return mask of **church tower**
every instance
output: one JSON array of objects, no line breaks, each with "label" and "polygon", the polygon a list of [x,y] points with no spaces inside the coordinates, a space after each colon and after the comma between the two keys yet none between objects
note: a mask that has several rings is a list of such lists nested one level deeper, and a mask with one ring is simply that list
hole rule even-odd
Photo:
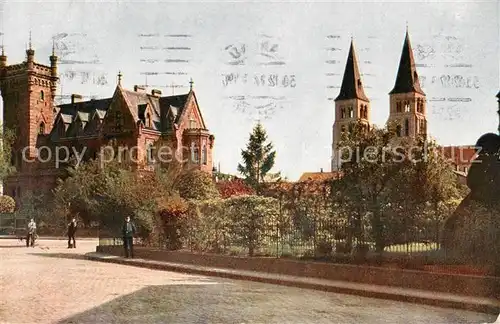
[{"label": "church tower", "polygon": [[426,136],[427,132],[426,105],[426,96],[421,88],[410,41],[408,30],[407,29],[394,88],[389,94],[390,98],[390,110],[388,122],[396,127],[396,133],[398,137],[407,137],[415,139],[420,136]]},{"label": "church tower", "polygon": [[54,112],[54,99],[57,87],[57,57],[54,52],[50,57],[50,66],[43,65],[35,62],[35,52],[31,44],[31,34],[30,37],[29,46],[26,52],[26,61],[12,65],[7,65],[7,57],[2,45],[2,54],[0,58],[0,90],[3,102],[4,127],[15,131],[16,138],[13,149],[13,163],[20,172],[27,165],[22,160],[23,149],[26,159],[33,159],[36,155],[36,145],[39,137],[48,134],[51,130]]},{"label": "church tower", "polygon": [[340,153],[338,145],[341,140],[343,132],[351,131],[354,124],[360,122],[369,127],[370,108],[370,104],[369,100],[365,94],[358,65],[358,60],[355,51],[353,39],[351,43],[345,69],[340,92],[335,101],[335,120],[333,125],[332,162],[332,172],[340,169]]}]

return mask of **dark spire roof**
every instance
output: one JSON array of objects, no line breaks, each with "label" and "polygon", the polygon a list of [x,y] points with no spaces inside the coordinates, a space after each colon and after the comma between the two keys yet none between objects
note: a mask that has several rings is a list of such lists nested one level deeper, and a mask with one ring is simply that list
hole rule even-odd
[{"label": "dark spire roof", "polygon": [[410,42],[409,34],[407,30],[399,65],[395,85],[391,92],[389,94],[403,93],[416,92],[425,95],[423,91],[420,86],[418,75],[416,70],[414,58],[413,53]]},{"label": "dark spire roof", "polygon": [[495,96],[500,99],[500,90],[497,95]]},{"label": "dark spire roof", "polygon": [[364,92],[363,86],[361,80],[356,53],[355,53],[353,40],[352,39],[346,65],[341,87],[340,92],[335,101],[341,100],[354,99],[359,99],[369,101]]}]

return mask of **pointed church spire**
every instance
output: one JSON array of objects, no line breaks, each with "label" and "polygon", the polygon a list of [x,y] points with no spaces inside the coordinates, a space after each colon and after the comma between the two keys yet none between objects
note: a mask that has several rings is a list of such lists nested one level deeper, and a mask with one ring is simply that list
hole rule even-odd
[{"label": "pointed church spire", "polygon": [[355,99],[359,99],[369,101],[364,92],[359,70],[358,66],[358,62],[354,47],[354,42],[351,37],[351,43],[346,65],[341,87],[340,92],[335,101],[340,100]]},{"label": "pointed church spire", "polygon": [[415,92],[420,94],[425,95],[425,94],[421,88],[418,75],[416,69],[413,53],[407,27],[406,34],[401,56],[398,70],[395,84],[393,90],[388,94],[402,93],[406,93]]},{"label": "pointed church spire", "polygon": [[32,48],[32,33],[30,29],[29,34],[29,48],[27,49],[31,50]]}]

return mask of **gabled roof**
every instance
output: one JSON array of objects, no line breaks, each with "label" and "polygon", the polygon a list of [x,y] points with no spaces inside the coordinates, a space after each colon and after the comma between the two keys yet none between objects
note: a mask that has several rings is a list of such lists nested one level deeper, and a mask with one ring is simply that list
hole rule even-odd
[{"label": "gabled roof", "polygon": [[407,30],[401,56],[396,79],[394,87],[389,94],[404,93],[415,92],[424,95],[426,94],[423,91],[420,86],[418,74],[416,70],[415,62],[411,45],[408,31]]},{"label": "gabled roof", "polygon": [[[74,123],[77,119],[82,121],[84,125],[88,125],[90,121],[97,117],[103,121],[114,99],[118,93],[122,95],[135,122],[139,120],[140,113],[146,110],[148,105],[151,107],[152,129],[160,132],[164,132],[168,131],[170,127],[164,117],[169,113],[173,115],[174,119],[174,123],[178,123],[185,109],[185,107],[190,95],[194,96],[193,90],[186,94],[181,95],[161,97],[144,92],[131,91],[124,89],[119,85],[116,89],[112,98],[79,102],[60,105],[57,108],[58,113],[55,119],[55,124],[60,118],[67,128]],[[85,131],[85,136],[97,135],[98,128],[92,128]],[[54,126],[51,138],[56,139],[59,135]],[[88,132],[96,132],[94,135]]]},{"label": "gabled roof", "polygon": [[343,78],[341,87],[340,92],[335,101],[341,100],[356,99],[360,99],[365,101],[369,101],[365,94],[359,70],[357,57],[355,52],[353,40],[351,40],[351,43],[348,56]]}]

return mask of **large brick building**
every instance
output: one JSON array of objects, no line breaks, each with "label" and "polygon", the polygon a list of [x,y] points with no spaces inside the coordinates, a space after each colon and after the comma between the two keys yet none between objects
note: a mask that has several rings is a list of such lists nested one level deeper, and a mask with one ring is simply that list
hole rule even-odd
[{"label": "large brick building", "polygon": [[83,160],[99,158],[102,147],[110,145],[120,149],[124,163],[137,170],[152,170],[163,165],[157,157],[163,157],[163,162],[175,158],[183,161],[190,167],[212,173],[212,153],[214,142],[214,136],[210,134],[205,123],[191,83],[190,91],[186,94],[171,96],[161,96],[161,91],[153,90],[148,93],[143,87],[135,86],[133,91],[124,89],[121,84],[122,74],[118,74],[118,82],[112,97],[98,100],[82,101],[80,95],[72,95],[71,103],[55,106],[54,101],[58,82],[57,63],[58,59],[54,52],[50,57],[50,65],[45,65],[35,62],[35,52],[30,45],[26,53],[26,61],[9,66],[3,48],[0,57],[0,89],[3,100],[4,127],[15,131],[16,138],[12,151],[12,163],[18,171],[4,182],[4,193],[12,196],[18,200],[21,195],[29,191],[42,193],[50,190],[56,186],[58,178],[65,175],[65,164],[55,162],[55,153],[59,153],[60,160],[67,160],[65,148],[70,149],[70,156],[83,156]]}]

